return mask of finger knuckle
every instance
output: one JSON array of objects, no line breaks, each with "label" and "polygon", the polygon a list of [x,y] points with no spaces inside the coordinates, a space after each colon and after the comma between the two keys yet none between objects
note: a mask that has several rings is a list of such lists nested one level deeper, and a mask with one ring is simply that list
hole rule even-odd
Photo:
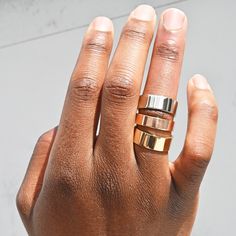
[{"label": "finger knuckle", "polygon": [[[160,212],[160,207],[161,209],[160,203],[162,200],[159,196],[157,197],[155,193],[155,191],[153,195],[153,191],[149,185],[144,184],[143,183],[141,187],[139,182],[139,186],[137,190],[133,190],[136,192],[137,198],[138,208],[148,217],[150,217],[155,218]],[[146,183],[146,180],[145,181]]]},{"label": "finger knuckle", "polygon": [[121,188],[120,183],[117,176],[113,173],[107,171],[102,174],[101,173],[98,179],[99,179],[97,182],[98,190],[101,196],[105,198],[106,199],[120,199],[121,192]]},{"label": "finger knuckle", "polygon": [[197,167],[199,169],[205,169],[208,165],[210,161],[212,152],[211,149],[207,143],[203,141],[197,140],[199,141],[194,141],[194,145],[189,145],[187,144],[185,148],[184,153],[191,162],[193,166]]},{"label": "finger knuckle", "polygon": [[130,66],[130,68],[127,67],[123,69],[118,69],[106,80],[104,85],[104,89],[107,94],[109,98],[117,102],[117,101],[121,101],[125,99],[131,98],[135,96],[137,92],[137,86],[133,79],[133,70]]},{"label": "finger knuckle", "polygon": [[128,24],[124,27],[122,36],[123,35],[126,38],[138,43],[149,43],[152,37],[152,33],[144,22],[140,22],[136,23],[132,22],[132,24]]},{"label": "finger knuckle", "polygon": [[49,182],[47,187],[50,191],[53,185],[53,189],[61,195],[66,197],[70,197],[75,195],[78,191],[79,186],[78,181],[78,180],[75,175],[72,171],[66,170],[62,171],[59,171],[61,172],[57,174],[52,178],[50,178],[50,182]]},{"label": "finger knuckle", "polygon": [[118,173],[115,167],[108,164],[102,159],[100,159],[97,163],[96,172],[96,176],[95,181],[99,195],[103,198],[104,201],[117,200],[121,200],[122,196],[122,181],[121,181]]},{"label": "finger knuckle", "polygon": [[76,78],[72,78],[70,85],[70,89],[69,93],[72,101],[76,104],[79,104],[82,100],[83,102],[97,100],[99,96],[101,87],[98,83],[96,76],[97,75],[92,75],[91,72],[85,72],[80,75],[77,75]]},{"label": "finger knuckle", "polygon": [[183,218],[185,214],[184,210],[186,207],[185,208],[186,203],[185,205],[185,200],[182,196],[180,197],[181,196],[174,194],[176,195],[172,195],[175,197],[171,197],[169,201],[168,207],[167,208],[167,212],[169,216],[173,218],[178,217],[178,219],[182,219]]},{"label": "finger knuckle", "polygon": [[29,215],[30,210],[30,206],[27,199],[27,195],[20,189],[17,194],[16,199],[16,205],[18,210],[22,217],[27,218]]},{"label": "finger knuckle", "polygon": [[94,178],[93,182],[94,182],[98,193],[105,202],[113,201],[122,201],[122,199],[125,189],[124,185],[124,180],[122,176],[126,175],[125,173],[121,173],[121,169],[117,162],[113,162],[107,161],[107,157],[106,159],[104,153],[99,153],[101,150],[96,153],[96,160],[94,163],[94,172],[95,170]]},{"label": "finger knuckle", "polygon": [[159,57],[164,60],[172,62],[178,62],[180,58],[180,53],[181,53],[179,48],[174,44],[176,43],[166,42],[168,43],[163,43],[157,46],[157,48],[156,52]]},{"label": "finger knuckle", "polygon": [[194,103],[196,104],[193,104],[189,111],[190,115],[195,113],[200,114],[206,119],[209,119],[215,122],[217,122],[218,118],[218,109],[217,105],[209,101],[205,100],[205,101]]},{"label": "finger knuckle", "polygon": [[111,49],[111,44],[107,36],[108,36],[106,32],[96,32],[96,34],[89,37],[85,40],[84,47],[85,51],[86,51],[97,54],[106,54],[110,53]]},{"label": "finger knuckle", "polygon": [[196,153],[193,159],[192,157],[191,160],[192,165],[196,167],[197,169],[202,170],[206,169],[210,161],[210,158],[208,157],[204,157],[200,154]]}]

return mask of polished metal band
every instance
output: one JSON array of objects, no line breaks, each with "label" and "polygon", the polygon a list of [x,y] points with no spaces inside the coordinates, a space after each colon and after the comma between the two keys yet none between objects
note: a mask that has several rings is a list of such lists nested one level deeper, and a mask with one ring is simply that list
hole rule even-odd
[{"label": "polished metal band", "polygon": [[169,150],[172,138],[173,137],[162,137],[158,136],[142,131],[136,127],[135,129],[134,138],[134,143],[140,146],[150,150],[161,152],[168,152]]},{"label": "polished metal band", "polygon": [[156,110],[165,112],[170,114],[175,115],[178,103],[177,101],[167,97],[158,95],[146,94],[148,95],[141,95],[139,101],[138,108],[140,109],[142,108]]},{"label": "polished metal band", "polygon": [[143,126],[148,127],[159,130],[164,131],[171,131],[173,130],[174,122],[173,120],[170,120],[157,117],[150,116],[142,114],[141,115],[140,113],[136,115],[136,124]]}]

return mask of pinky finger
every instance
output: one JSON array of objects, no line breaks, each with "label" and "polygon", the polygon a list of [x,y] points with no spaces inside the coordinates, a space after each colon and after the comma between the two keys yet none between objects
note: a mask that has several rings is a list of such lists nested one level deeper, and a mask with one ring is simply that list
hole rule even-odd
[{"label": "pinky finger", "polygon": [[41,136],[38,141],[36,145],[33,153],[28,167],[23,181],[17,195],[16,200],[17,207],[23,221],[27,229],[27,220],[29,217],[32,209],[34,205],[42,186],[43,180],[44,175],[48,159],[49,154],[53,143],[57,128],[55,128],[48,131]]},{"label": "pinky finger", "polygon": [[203,177],[212,155],[215,140],[218,114],[218,108],[212,91],[206,79],[200,75],[196,75],[188,82],[188,111],[189,109],[188,127],[184,147],[179,157],[172,166],[171,171],[179,193],[187,194],[191,193],[196,196],[200,186]]}]

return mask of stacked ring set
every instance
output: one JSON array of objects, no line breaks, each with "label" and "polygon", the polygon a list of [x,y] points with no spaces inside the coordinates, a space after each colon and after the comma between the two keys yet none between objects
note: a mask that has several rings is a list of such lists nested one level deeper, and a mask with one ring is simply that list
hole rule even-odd
[{"label": "stacked ring set", "polygon": [[[141,95],[139,101],[138,107],[139,111],[136,117],[136,125],[134,135],[134,143],[138,145],[147,149],[159,152],[168,152],[171,144],[172,136],[161,136],[163,135],[158,136],[154,134],[150,131],[145,131],[145,132],[138,128],[138,126],[146,127],[152,129],[161,131],[168,132],[168,133],[172,131],[174,126],[174,118],[177,108],[178,102],[170,98],[164,96],[148,94],[149,95]],[[156,116],[152,116],[140,113],[140,109],[145,110],[149,110],[162,112],[171,115],[171,119],[162,118],[157,115]]]}]

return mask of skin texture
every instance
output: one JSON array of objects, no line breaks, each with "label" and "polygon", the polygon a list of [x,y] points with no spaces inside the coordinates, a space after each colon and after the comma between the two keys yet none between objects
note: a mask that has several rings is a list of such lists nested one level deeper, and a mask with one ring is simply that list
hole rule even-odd
[{"label": "skin texture", "polygon": [[[109,66],[109,62],[113,39],[113,24],[108,18],[98,17],[93,21],[85,34],[80,54],[71,78],[59,126],[47,132],[40,137],[37,143],[24,179],[17,195],[17,206],[23,222],[29,235],[37,236],[107,235],[131,235],[186,236],[190,235],[197,209],[200,185],[213,151],[218,111],[213,93],[205,78],[197,74],[189,81],[187,90],[189,115],[186,139],[182,151],[173,163],[168,161],[168,154],[151,151],[133,144],[133,135],[138,102],[145,65],[156,22],[156,16],[153,8],[142,4],[131,13],[122,31],[119,43]],[[187,19],[183,12],[176,9],[168,9],[161,15],[144,94],[156,94],[163,95],[176,99],[184,51]],[[171,119],[171,116],[157,111],[157,116]],[[96,135],[97,125],[101,114],[101,124],[98,137]],[[155,134],[165,136],[170,133],[151,130]],[[152,114],[154,111],[140,110],[141,113]],[[139,128],[148,131],[148,127]]]}]

